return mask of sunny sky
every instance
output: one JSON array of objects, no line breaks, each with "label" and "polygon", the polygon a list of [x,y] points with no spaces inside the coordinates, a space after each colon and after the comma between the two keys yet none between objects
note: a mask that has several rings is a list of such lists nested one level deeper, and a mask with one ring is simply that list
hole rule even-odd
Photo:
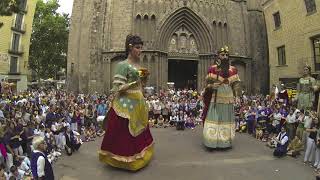
[{"label": "sunny sky", "polygon": [[74,0],[59,0],[60,8],[58,10],[59,13],[67,13],[71,16],[72,11],[73,3]]}]

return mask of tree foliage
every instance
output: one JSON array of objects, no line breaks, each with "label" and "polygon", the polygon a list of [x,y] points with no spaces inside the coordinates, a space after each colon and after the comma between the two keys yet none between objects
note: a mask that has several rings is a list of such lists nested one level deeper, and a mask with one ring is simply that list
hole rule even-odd
[{"label": "tree foliage", "polygon": [[[23,10],[21,8],[24,2],[24,0],[0,0],[0,16],[10,16],[14,13],[18,13],[19,12]],[[4,25],[2,24],[4,23],[0,22],[0,28]]]},{"label": "tree foliage", "polygon": [[29,63],[29,68],[36,74],[37,78],[52,78],[56,77],[58,71],[62,68],[66,68],[66,59],[68,43],[69,25],[69,18],[67,14],[60,14],[56,12],[59,7],[58,0],[50,0],[46,3],[42,0],[38,0],[35,13],[33,24],[33,31],[31,37],[31,41]]}]

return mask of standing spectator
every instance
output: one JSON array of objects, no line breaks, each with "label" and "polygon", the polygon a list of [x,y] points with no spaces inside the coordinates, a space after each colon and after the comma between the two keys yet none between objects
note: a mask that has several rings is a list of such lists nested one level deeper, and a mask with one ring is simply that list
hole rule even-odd
[{"label": "standing spectator", "polygon": [[169,120],[169,108],[170,108],[167,102],[166,104],[162,103],[163,107],[162,108],[162,115],[164,119],[164,122],[168,122]]},{"label": "standing spectator", "polygon": [[294,114],[294,110],[292,109],[290,109],[290,111],[286,118],[286,122],[288,129],[288,131],[289,141],[293,140],[293,139],[295,136],[295,131],[296,115]]},{"label": "standing spectator", "polygon": [[278,109],[276,107],[275,110],[273,114],[273,119],[272,124],[274,131],[274,133],[279,133],[280,131],[281,124],[280,126],[280,124],[282,116]]},{"label": "standing spectator", "polygon": [[303,142],[305,149],[307,146],[307,140],[310,133],[311,132],[306,130],[308,129],[311,129],[312,127],[311,128],[312,122],[312,117],[310,116],[310,112],[308,111],[305,112],[304,125],[304,129],[302,137],[302,144]]},{"label": "standing spectator", "polygon": [[303,109],[299,111],[301,112],[297,114],[297,122],[298,126],[297,127],[296,134],[301,141],[302,141],[303,137],[304,125],[304,120],[305,118],[304,111]]},{"label": "standing spectator", "polygon": [[315,157],[315,161],[313,166],[314,166],[319,173],[320,169],[320,129],[317,130],[316,143],[316,148]]},{"label": "standing spectator", "polygon": [[159,117],[161,113],[161,105],[159,100],[156,100],[154,104],[154,114],[156,121],[155,123],[157,124]]},{"label": "standing spectator", "polygon": [[307,141],[306,150],[304,158],[304,163],[308,163],[307,162],[311,163],[314,155],[315,154],[316,146],[317,130],[318,132],[319,126],[318,119],[314,118],[313,120],[312,118],[312,123],[310,127],[305,130],[308,134]]},{"label": "standing spectator", "polygon": [[31,163],[31,168],[34,179],[50,180],[54,180],[54,176],[52,167],[45,153],[47,148],[47,146],[43,137],[37,136],[36,138],[35,136],[32,143],[35,150],[33,151]]},{"label": "standing spectator", "polygon": [[256,115],[252,107],[251,107],[249,111],[246,113],[246,117],[248,126],[248,132],[249,134],[253,134],[254,132],[254,124],[256,116]]}]

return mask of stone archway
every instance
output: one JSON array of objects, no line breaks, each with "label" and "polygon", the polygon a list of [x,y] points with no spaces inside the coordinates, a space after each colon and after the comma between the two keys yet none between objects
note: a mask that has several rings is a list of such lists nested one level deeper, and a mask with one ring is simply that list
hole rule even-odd
[{"label": "stone archway", "polygon": [[212,34],[209,27],[198,14],[186,7],[182,7],[171,14],[165,17],[163,22],[159,25],[158,32],[159,36],[157,40],[158,49],[165,54],[162,59],[158,59],[163,62],[163,66],[162,72],[166,72],[167,74],[163,74],[163,80],[162,84],[166,83],[168,79],[168,59],[183,59],[183,57],[187,57],[191,56],[194,60],[198,61],[197,74],[197,88],[200,89],[204,86],[204,79],[206,74],[206,70],[211,63],[210,62],[212,58],[214,46],[213,41]]},{"label": "stone archway", "polygon": [[168,51],[167,43],[170,39],[174,32],[176,32],[179,28],[184,27],[188,29],[194,36],[196,43],[199,44],[199,53],[205,54],[213,52],[213,43],[212,45],[213,40],[210,29],[208,24],[206,24],[200,16],[190,9],[186,7],[183,7],[170,14],[164,17],[164,22],[160,23],[158,28],[158,32],[159,36],[157,40],[158,49],[162,51]]}]

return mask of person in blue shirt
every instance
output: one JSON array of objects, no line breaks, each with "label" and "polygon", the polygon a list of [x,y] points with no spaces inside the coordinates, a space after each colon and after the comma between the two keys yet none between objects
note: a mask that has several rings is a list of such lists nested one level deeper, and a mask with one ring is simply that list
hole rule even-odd
[{"label": "person in blue shirt", "polygon": [[100,116],[105,116],[107,111],[107,108],[105,102],[104,104],[104,100],[101,100],[99,104],[98,103],[97,111],[97,115]]}]

